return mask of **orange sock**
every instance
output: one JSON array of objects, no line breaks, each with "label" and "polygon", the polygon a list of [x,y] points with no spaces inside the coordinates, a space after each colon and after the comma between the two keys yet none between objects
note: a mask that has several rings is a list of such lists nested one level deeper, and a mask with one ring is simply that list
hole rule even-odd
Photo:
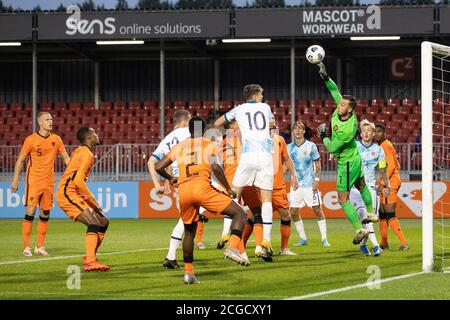
[{"label": "orange sock", "polygon": [[39,248],[44,246],[44,243],[46,235],[48,228],[48,220],[46,221],[39,219],[37,226],[37,247]]},{"label": "orange sock", "polygon": [[379,223],[380,227],[381,241],[380,245],[385,246],[387,245],[388,235],[388,221],[385,219],[380,219]]},{"label": "orange sock", "polygon": [[397,218],[398,217],[393,217],[395,218],[391,218],[388,222],[389,225],[399,239],[402,245],[407,245],[407,242],[403,232],[401,228],[400,223]]},{"label": "orange sock", "polygon": [[196,237],[195,235],[196,241],[196,243],[203,242],[202,237],[203,237],[204,223],[200,222],[197,224]]},{"label": "orange sock", "polygon": [[24,248],[29,247],[30,247],[30,238],[32,230],[33,222],[34,217],[26,215],[25,214],[25,218],[22,222],[22,226],[23,242]]},{"label": "orange sock", "polygon": [[288,247],[288,243],[290,235],[291,229],[290,221],[285,221],[281,220],[280,223],[281,242],[281,249],[287,249]]},{"label": "orange sock", "polygon": [[193,274],[194,272],[193,268],[193,264],[192,262],[190,263],[185,262],[184,268],[185,272],[185,273],[189,274]]},{"label": "orange sock", "polygon": [[102,243],[103,240],[105,236],[105,233],[98,232],[97,237],[97,246],[96,244],[95,254],[97,253],[98,249]]},{"label": "orange sock", "polygon": [[258,223],[255,223],[253,229],[255,237],[255,241],[257,246],[262,244],[263,238],[263,225]]},{"label": "orange sock", "polygon": [[98,234],[95,232],[87,232],[85,235],[86,256],[86,259],[88,263],[94,261],[96,258],[96,251],[98,240]]},{"label": "orange sock", "polygon": [[246,244],[249,238],[253,231],[253,226],[254,224],[252,220],[247,220],[247,222],[245,226],[242,238],[244,249],[246,246]]},{"label": "orange sock", "polygon": [[239,242],[239,246],[238,247],[241,254],[245,252],[245,246],[243,240],[242,240]]},{"label": "orange sock", "polygon": [[235,249],[239,249],[240,242],[242,242],[241,239],[241,238],[234,234],[232,234],[229,241],[229,247]]}]

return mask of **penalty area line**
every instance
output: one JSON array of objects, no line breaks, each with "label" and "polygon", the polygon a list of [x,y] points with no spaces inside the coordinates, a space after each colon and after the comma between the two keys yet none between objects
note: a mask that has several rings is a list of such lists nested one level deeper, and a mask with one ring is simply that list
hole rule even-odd
[{"label": "penalty area line", "polygon": [[425,272],[421,272],[413,273],[397,276],[392,277],[368,283],[364,283],[356,285],[325,291],[310,294],[299,296],[289,297],[284,300],[303,300],[317,297],[327,295],[348,291],[355,289],[362,288],[370,286],[376,286],[376,285],[397,280],[413,277],[418,275],[425,274]]},{"label": "penalty area line", "polygon": [[[60,260],[76,258],[84,257],[84,254],[78,254],[80,255],[62,256],[35,259],[23,260],[12,261],[0,262],[0,265],[23,264],[24,263],[42,262],[45,261]],[[125,251],[121,251],[105,253],[100,253],[96,255],[100,256],[105,256],[121,254],[132,253],[142,252],[155,251],[167,250],[167,248],[154,248],[152,249],[141,249]]]}]

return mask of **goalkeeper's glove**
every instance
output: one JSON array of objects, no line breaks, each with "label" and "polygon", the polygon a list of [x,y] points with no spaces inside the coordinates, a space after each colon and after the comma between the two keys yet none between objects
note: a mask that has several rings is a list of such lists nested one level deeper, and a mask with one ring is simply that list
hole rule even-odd
[{"label": "goalkeeper's glove", "polygon": [[325,81],[327,81],[329,79],[326,69],[325,64],[324,66],[323,62],[321,62],[317,64],[319,68],[319,74],[321,78]]},{"label": "goalkeeper's glove", "polygon": [[327,137],[327,127],[325,123],[318,125],[317,131],[320,136],[322,140]]},{"label": "goalkeeper's glove", "polygon": [[199,222],[207,223],[209,221],[208,217],[204,216],[206,215],[200,214],[199,215]]}]

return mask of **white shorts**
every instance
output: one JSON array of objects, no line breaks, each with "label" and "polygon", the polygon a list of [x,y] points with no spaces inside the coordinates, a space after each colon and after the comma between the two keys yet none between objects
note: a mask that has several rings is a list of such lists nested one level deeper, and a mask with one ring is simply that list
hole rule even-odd
[{"label": "white shorts", "polygon": [[233,185],[238,187],[255,186],[265,190],[273,190],[274,177],[273,160],[272,154],[268,153],[243,153],[240,157],[238,166],[233,179]]},{"label": "white shorts", "polygon": [[302,208],[305,206],[311,207],[320,206],[322,201],[321,200],[321,194],[318,189],[315,193],[312,187],[306,188],[299,187],[295,192],[291,187],[290,194],[290,207],[295,208]]},{"label": "white shorts", "polygon": [[[358,213],[361,209],[365,209],[367,212],[364,202],[360,193],[358,189],[354,188],[353,187],[350,191],[349,195],[349,199],[354,206],[357,212],[358,210]],[[372,196],[372,203],[376,213],[378,214],[379,204],[379,197],[377,196],[375,183],[371,185],[367,184]]]}]

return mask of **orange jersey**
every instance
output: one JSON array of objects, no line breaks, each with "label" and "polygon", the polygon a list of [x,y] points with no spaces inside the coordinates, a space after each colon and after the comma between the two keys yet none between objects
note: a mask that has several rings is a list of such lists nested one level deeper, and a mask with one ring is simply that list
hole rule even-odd
[{"label": "orange jersey", "polygon": [[188,181],[205,182],[210,184],[211,180],[211,164],[210,159],[216,156],[216,147],[215,143],[208,139],[201,137],[197,138],[190,138],[183,141],[176,145],[166,156],[173,161],[177,161],[179,169],[178,186]]},{"label": "orange jersey", "polygon": [[94,155],[90,149],[86,146],[82,145],[77,148],[73,153],[70,159],[70,161],[59,183],[57,191],[57,197],[63,195],[72,194],[86,197],[89,201],[94,202],[95,198],[88,188],[86,184],[91,169],[94,164]]},{"label": "orange jersey", "polygon": [[57,155],[64,153],[65,149],[64,145],[60,137],[55,134],[51,134],[47,137],[42,136],[37,132],[28,136],[25,140],[20,152],[20,154],[25,158],[29,157],[26,172],[27,184],[54,186],[54,165]]},{"label": "orange jersey", "polygon": [[273,157],[274,169],[274,182],[273,189],[285,189],[284,177],[283,164],[284,159],[288,156],[287,147],[284,138],[277,134],[273,134],[274,153]]},{"label": "orange jersey", "polygon": [[233,132],[229,134],[223,139],[222,144],[222,160],[224,172],[228,182],[229,182],[230,186],[232,185],[233,178],[237,169],[240,156],[241,148],[241,143],[238,130],[234,130]]},{"label": "orange jersey", "polygon": [[387,165],[386,170],[389,180],[395,179],[396,180],[400,180],[400,166],[395,148],[389,140],[384,140],[380,145],[383,149],[385,154],[386,162]]}]

